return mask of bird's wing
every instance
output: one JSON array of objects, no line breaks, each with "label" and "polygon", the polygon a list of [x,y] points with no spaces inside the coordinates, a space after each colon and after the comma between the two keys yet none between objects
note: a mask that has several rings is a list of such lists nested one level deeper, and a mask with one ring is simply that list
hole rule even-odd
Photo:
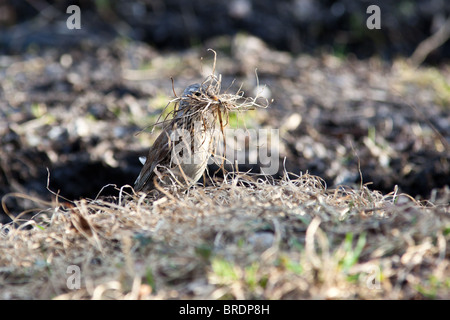
[{"label": "bird's wing", "polygon": [[170,156],[170,144],[168,132],[162,131],[155,141],[151,149],[150,149],[144,165],[140,173],[135,182],[135,186],[134,187],[135,191],[141,191],[148,184],[152,184],[154,175],[155,175],[154,170],[158,164],[165,163],[164,159]]}]

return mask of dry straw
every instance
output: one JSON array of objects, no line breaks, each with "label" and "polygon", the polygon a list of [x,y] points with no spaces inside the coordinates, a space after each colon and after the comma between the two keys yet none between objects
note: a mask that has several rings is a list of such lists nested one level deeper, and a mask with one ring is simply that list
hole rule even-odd
[{"label": "dry straw", "polygon": [[[120,197],[105,199],[85,199],[69,203],[56,202],[45,211],[40,211],[25,228],[8,225],[2,226],[3,239],[0,243],[0,282],[2,299],[20,298],[99,299],[238,298],[292,299],[305,298],[380,298],[403,299],[426,298],[448,298],[449,260],[450,251],[448,245],[450,223],[448,205],[450,190],[437,196],[434,203],[421,204],[410,197],[396,192],[384,196],[363,186],[359,189],[346,188],[328,189],[320,178],[306,174],[278,180],[229,173],[222,182],[210,187],[193,187],[183,192],[169,191],[157,199],[141,194],[137,195],[127,186],[119,188]],[[67,288],[67,268],[70,264],[81,268],[81,287],[77,291]]]}]

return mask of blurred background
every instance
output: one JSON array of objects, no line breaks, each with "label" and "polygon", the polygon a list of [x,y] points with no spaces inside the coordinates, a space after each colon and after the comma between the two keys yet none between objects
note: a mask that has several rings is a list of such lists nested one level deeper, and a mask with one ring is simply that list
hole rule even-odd
[{"label": "blurred background", "polygon": [[[132,185],[140,170],[139,156],[146,154],[155,136],[147,133],[135,134],[155,121],[173,95],[171,76],[177,93],[189,84],[201,81],[211,70],[213,57],[208,48],[216,49],[218,56],[216,72],[222,74],[225,88],[235,80],[249,96],[256,94],[256,68],[260,83],[267,86],[264,94],[274,101],[267,110],[260,110],[232,119],[237,127],[280,128],[279,159],[291,173],[308,172],[321,176],[330,187],[342,184],[354,186],[365,183],[384,193],[392,192],[395,186],[415,197],[428,199],[448,190],[450,153],[448,148],[450,136],[450,70],[448,65],[450,54],[450,2],[443,0],[403,1],[304,0],[274,1],[265,0],[189,1],[178,0],[98,1],[0,0],[0,197],[17,191],[28,197],[7,196],[2,199],[5,207],[14,214],[39,205],[31,197],[49,200],[53,197],[47,187],[70,200],[96,196],[105,185]],[[375,4],[381,9],[381,29],[368,30],[366,9]],[[67,29],[66,22],[71,14],[65,12],[70,5],[78,5],[81,11],[81,29]],[[101,194],[115,194],[113,187],[106,187]],[[3,211],[1,221],[8,221]]]},{"label": "blurred background", "polygon": [[[114,1],[110,0],[82,1],[61,1],[33,0],[22,1],[0,0],[1,45],[4,52],[22,52],[32,45],[64,46],[78,43],[83,39],[89,38],[93,41],[105,41],[117,36],[145,42],[159,49],[180,50],[200,45],[209,39],[219,36],[233,36],[241,31],[258,37],[273,48],[294,53],[313,53],[323,49],[340,54],[353,54],[360,58],[366,58],[377,55],[384,59],[391,59],[398,55],[410,56],[421,41],[433,34],[445,23],[450,11],[450,2],[443,0],[394,1],[310,0],[290,0],[272,1],[232,0],[228,1],[198,0],[189,1],[169,0]],[[66,10],[72,4],[80,6],[82,17],[82,32],[72,33],[65,28]],[[366,11],[371,4],[381,8],[382,29],[378,32],[366,28],[366,21],[369,16]],[[450,43],[447,42],[428,56],[427,63],[440,63],[450,56]]]}]

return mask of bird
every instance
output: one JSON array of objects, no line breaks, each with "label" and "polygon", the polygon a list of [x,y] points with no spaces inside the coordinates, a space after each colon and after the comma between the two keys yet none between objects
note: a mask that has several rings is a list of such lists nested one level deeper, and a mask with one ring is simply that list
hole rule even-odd
[{"label": "bird", "polygon": [[173,118],[164,122],[162,131],[156,139],[147,156],[139,158],[143,166],[134,184],[134,190],[148,193],[155,189],[155,183],[162,185],[170,185],[182,187],[189,187],[196,183],[204,173],[209,159],[213,151],[214,137],[216,127],[217,113],[219,112],[220,102],[214,94],[211,86],[196,83],[187,86],[178,102],[178,108],[174,108]]}]

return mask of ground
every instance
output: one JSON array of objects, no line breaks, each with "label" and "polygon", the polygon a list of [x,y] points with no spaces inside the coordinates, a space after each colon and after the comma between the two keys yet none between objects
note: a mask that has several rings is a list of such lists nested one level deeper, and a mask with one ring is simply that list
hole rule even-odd
[{"label": "ground", "polygon": [[[234,81],[250,96],[256,92],[256,68],[260,85],[266,85],[265,92],[273,101],[267,109],[239,116],[240,127],[280,129],[279,154],[279,176],[286,170],[294,173],[307,172],[323,177],[329,186],[371,183],[370,188],[388,193],[397,185],[402,192],[428,199],[433,188],[442,188],[449,183],[449,165],[448,138],[450,130],[448,68],[424,68],[414,70],[401,60],[389,64],[376,59],[360,61],[351,57],[341,58],[326,54],[314,58],[307,55],[293,55],[271,49],[258,39],[250,36],[238,35],[233,38],[213,39],[203,47],[185,51],[181,54],[159,53],[145,44],[116,41],[105,47],[94,46],[72,51],[49,49],[23,56],[3,56],[1,60],[3,77],[2,92],[2,171],[0,189],[3,194],[16,191],[49,199],[51,194],[45,189],[49,175],[49,188],[68,198],[93,197],[107,184],[132,184],[140,169],[138,157],[144,155],[155,137],[147,133],[135,134],[156,121],[163,108],[173,96],[171,76],[177,93],[190,83],[201,81],[211,69],[213,56],[206,48],[214,48],[218,51],[217,72],[222,74],[224,89]],[[12,204],[12,208],[28,208],[24,203]]]}]

